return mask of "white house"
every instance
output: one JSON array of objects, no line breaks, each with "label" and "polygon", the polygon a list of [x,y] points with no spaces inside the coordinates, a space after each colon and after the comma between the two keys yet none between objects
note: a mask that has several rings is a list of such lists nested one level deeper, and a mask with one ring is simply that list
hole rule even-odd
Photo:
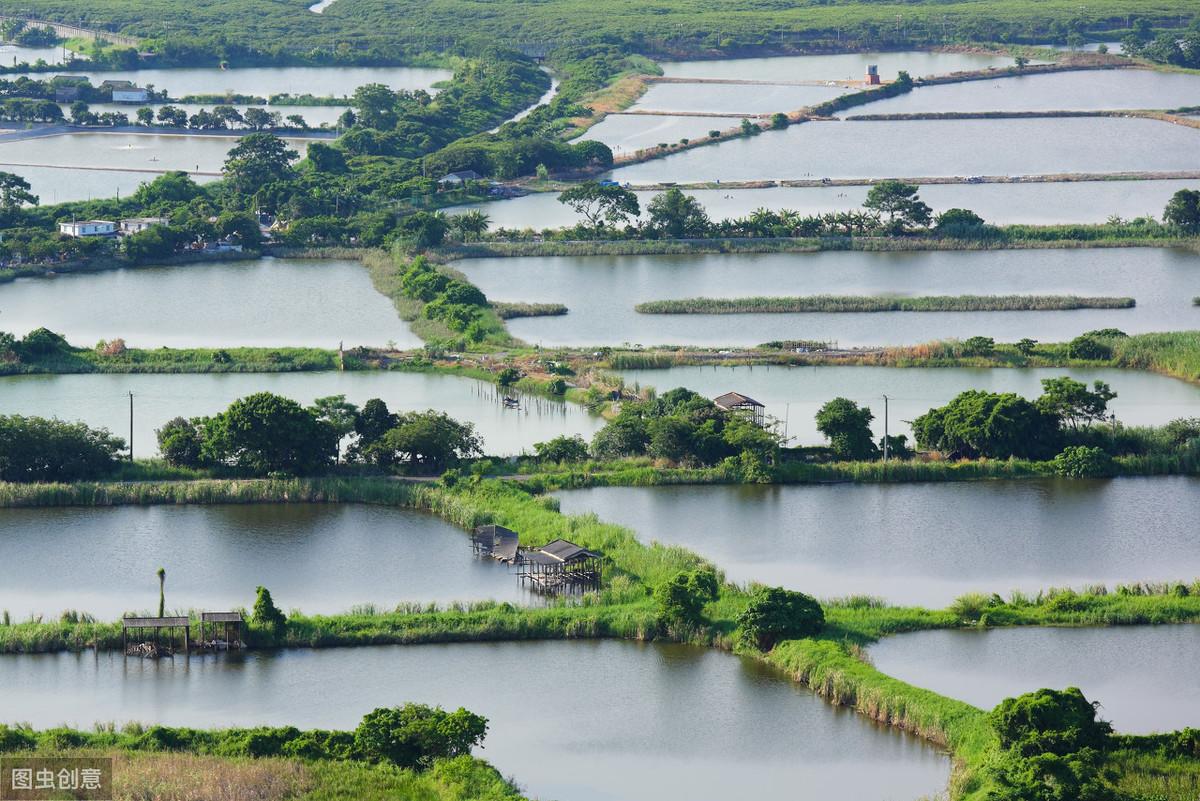
[{"label": "white house", "polygon": [[112,236],[116,234],[117,225],[114,221],[96,220],[59,222],[59,234],[75,237],[95,237]]},{"label": "white house", "polygon": [[123,219],[120,224],[120,230],[121,234],[126,235],[137,233],[156,226],[165,226],[169,224],[168,218],[162,217],[141,217],[139,218],[133,218]]},{"label": "white house", "polygon": [[482,176],[472,170],[453,172],[442,177],[436,182],[443,187],[456,187],[461,186],[471,181],[481,180]]}]

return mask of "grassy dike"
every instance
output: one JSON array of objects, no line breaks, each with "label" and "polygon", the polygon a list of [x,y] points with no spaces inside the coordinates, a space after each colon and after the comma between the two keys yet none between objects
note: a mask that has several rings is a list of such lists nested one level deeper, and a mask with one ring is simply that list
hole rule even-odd
[{"label": "grassy dike", "polygon": [[[0,507],[177,503],[380,503],[429,512],[465,528],[490,521],[517,529],[530,541],[545,541],[562,536],[604,553],[608,560],[605,589],[595,596],[536,609],[487,602],[446,608],[405,608],[386,613],[291,617],[281,637],[251,625],[249,637],[251,645],[301,647],[578,637],[661,638],[735,649],[735,618],[748,601],[746,589],[725,584],[718,600],[708,605],[705,625],[675,630],[662,624],[648,590],[680,571],[708,564],[683,548],[641,543],[630,530],[602,522],[593,515],[567,516],[558,512],[556,503],[511,483],[460,481],[453,487],[378,479],[341,480],[329,479],[172,482],[126,484],[0,485]],[[1051,591],[1033,598],[1017,596],[1007,602],[996,597],[965,596],[947,610],[889,607],[866,598],[829,602],[826,629],[818,638],[785,642],[761,657],[830,701],[890,725],[901,727],[948,749],[955,758],[952,798],[985,799],[990,781],[985,768],[999,748],[982,710],[884,675],[862,658],[863,647],[886,635],[920,629],[1025,625],[1104,625],[1200,621],[1200,583],[1102,592]],[[120,643],[117,623],[29,622],[0,627],[0,652],[12,653],[112,647]],[[445,795],[438,798],[516,798],[498,786],[498,795]],[[474,780],[486,781],[488,768],[463,766]],[[1139,764],[1135,752],[1122,757],[1130,766]],[[368,770],[362,766],[329,770]]]}]

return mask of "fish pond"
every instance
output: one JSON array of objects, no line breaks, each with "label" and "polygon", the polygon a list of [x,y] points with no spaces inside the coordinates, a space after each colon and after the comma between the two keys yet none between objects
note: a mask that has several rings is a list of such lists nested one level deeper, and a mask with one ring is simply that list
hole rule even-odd
[{"label": "fish pond", "polygon": [[[1192,305],[1200,277],[1200,259],[1185,250],[1130,248],[895,252],[830,251],[793,254],[738,254],[618,257],[530,257],[463,260],[454,264],[493,301],[560,302],[569,308],[567,316],[515,319],[507,323],[512,334],[528,342],[555,345],[670,344],[743,347],[781,340],[828,340],[846,346],[914,344],[947,337],[990,336],[1009,343],[1028,336],[1046,342],[1069,340],[1086,331],[1115,326],[1129,333],[1193,329],[1200,323],[1200,307]],[[1064,295],[1133,297],[1135,308],[1055,311],[787,313],[773,314],[639,314],[635,304],[663,299],[826,295]]]},{"label": "fish pond", "polygon": [[341,613],[363,603],[390,610],[399,602],[465,602],[485,599],[519,602],[526,596],[516,575],[499,563],[474,557],[467,533],[431,515],[389,507],[346,504],[241,504],[235,505],[80,507],[0,510],[5,558],[0,561],[0,607],[22,621],[32,614],[54,619],[66,608],[87,613],[102,621],[114,620],[127,612],[156,612],[158,597],[157,568],[166,568],[165,603],[170,610],[251,608],[257,585],[267,585],[280,608],[313,613]]},{"label": "fish pond", "polygon": [[891,121],[814,121],[750,137],[743,137],[614,170],[611,177],[623,183],[776,180],[811,178],[911,178],[941,176],[1020,175],[1195,170],[1200,130],[1149,119],[1110,117],[1076,118],[911,120]]},{"label": "fish pond", "polygon": [[596,513],[601,519],[631,527],[643,541],[655,540],[692,549],[715,562],[731,580],[785,586],[825,598],[868,594],[894,603],[944,607],[964,592],[1007,593],[1015,589],[1035,593],[1045,588],[1119,582],[1189,580],[1200,575],[1200,549],[1196,548],[1195,521],[1200,509],[1200,480],[1191,476],[1102,480],[1033,480],[930,483],[737,486],[602,487],[557,493],[563,513]]},{"label": "fish pond", "polygon": [[1166,110],[1195,105],[1200,97],[1200,74],[1139,69],[1093,70],[1001,77],[991,80],[919,87],[903,95],[878,101],[850,110],[847,114],[883,114],[939,112],[1029,111],[1151,109]]},{"label": "fish pond", "polygon": [[1099,380],[1109,384],[1118,395],[1107,408],[1126,426],[1161,425],[1181,417],[1200,417],[1200,387],[1173,378],[1135,370],[1034,368],[994,369],[964,368],[898,368],[863,366],[769,366],[737,367],[697,366],[650,370],[628,370],[621,373],[628,385],[649,385],[661,392],[683,386],[711,399],[732,390],[747,394],[765,405],[767,415],[783,423],[793,445],[826,444],[813,419],[822,405],[834,397],[845,397],[871,409],[876,414],[872,427],[877,438],[882,437],[884,426],[884,393],[889,397],[889,434],[906,434],[912,442],[910,421],[935,406],[943,405],[961,392],[972,389],[994,392],[1012,392],[1031,399],[1042,394],[1041,380],[1066,376],[1090,385]]},{"label": "fish pond", "polygon": [[1100,702],[1099,717],[1110,721],[1118,731],[1139,734],[1195,727],[1200,720],[1200,625],[1122,626],[1098,628],[1022,628],[987,630],[929,631],[888,637],[870,648],[869,655],[878,669],[902,680],[988,709],[1006,698],[1041,688],[1079,687],[1090,701]]},{"label": "fish pond", "polygon": [[28,375],[0,378],[4,413],[49,416],[86,422],[128,439],[129,391],[135,394],[134,454],[147,457],[157,451],[155,431],[172,418],[211,415],[224,410],[233,400],[266,390],[309,405],[315,398],[341,394],[358,406],[373,398],[383,398],[392,412],[439,410],[460,421],[474,423],[487,454],[508,455],[533,452],[533,444],[561,435],[581,435],[587,439],[604,424],[601,418],[588,414],[580,405],[536,396],[522,396],[520,409],[505,408],[503,394],[516,395],[515,389],[500,393],[492,383],[435,373],[325,371],[286,373],[133,374]]},{"label": "fish pond", "polygon": [[760,81],[817,81],[862,80],[868,64],[876,65],[883,80],[894,80],[900,71],[906,71],[914,78],[964,71],[1014,66],[1013,57],[991,54],[914,51],[878,52],[666,62],[661,63],[665,77],[677,78],[741,80]]},{"label": "fish pond", "polygon": [[[237,145],[239,137],[234,135],[170,135],[166,134],[89,132],[41,136],[0,142],[0,168],[27,178],[43,204],[114,196],[115,191],[128,196],[142,181],[151,181],[161,172],[175,170],[209,174],[202,177],[210,179],[221,172],[228,151]],[[306,151],[308,139],[286,138],[286,143],[302,158]]]},{"label": "fish pond", "polygon": [[150,661],[96,653],[0,656],[0,705],[7,720],[26,720],[41,728],[67,721],[87,726],[94,719],[199,726],[268,724],[351,729],[371,709],[413,701],[471,710],[489,719],[487,740],[476,753],[519,781],[530,797],[596,801],[723,801],[738,796],[781,801],[906,801],[943,792],[949,775],[949,758],[910,735],[883,728],[850,711],[833,707],[763,664],[713,650],[615,641],[553,641],[288,650]]},{"label": "fish pond", "polygon": [[[937,213],[953,208],[969,208],[993,224],[1035,224],[1100,223],[1113,216],[1129,219],[1146,215],[1159,216],[1175,191],[1195,187],[1196,181],[1177,180],[1034,182],[967,184],[925,184],[918,195]],[[703,205],[711,220],[745,217],[758,208],[795,210],[806,216],[860,209],[870,188],[866,186],[827,186],[793,187],[776,186],[767,188],[744,189],[738,188],[684,190]],[[503,228],[513,230],[571,227],[583,219],[568,206],[558,201],[558,192],[539,192],[512,199],[459,206],[446,209],[451,214],[478,208],[489,216],[491,230]],[[659,192],[636,191],[644,218],[647,205]]]},{"label": "fish pond", "polygon": [[401,347],[420,347],[420,341],[399,318],[390,301],[375,290],[365,269],[356,261],[261,258],[257,260],[212,262],[65,274],[49,278],[27,278],[0,285],[0,307],[5,329],[21,334],[43,326],[64,335],[73,345],[90,346],[101,340],[123,338],[130,347],[188,347],[287,346],[331,348],[394,343]]}]

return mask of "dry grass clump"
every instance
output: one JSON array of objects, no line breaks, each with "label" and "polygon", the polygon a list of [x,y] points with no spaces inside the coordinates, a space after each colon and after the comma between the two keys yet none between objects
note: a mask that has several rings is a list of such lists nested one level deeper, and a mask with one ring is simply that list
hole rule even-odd
[{"label": "dry grass clump", "polygon": [[278,759],[236,759],[178,753],[160,754],[138,753],[115,753],[114,758],[114,798],[118,801],[283,801],[296,798],[308,792],[314,785],[309,769],[299,761]]}]

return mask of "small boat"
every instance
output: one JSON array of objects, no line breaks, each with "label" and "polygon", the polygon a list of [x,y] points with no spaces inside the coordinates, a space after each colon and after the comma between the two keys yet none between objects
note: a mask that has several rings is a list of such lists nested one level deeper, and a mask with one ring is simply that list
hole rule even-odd
[{"label": "small boat", "polygon": [[503,399],[503,403],[506,408],[519,408],[519,399],[514,397],[504,396]]}]

